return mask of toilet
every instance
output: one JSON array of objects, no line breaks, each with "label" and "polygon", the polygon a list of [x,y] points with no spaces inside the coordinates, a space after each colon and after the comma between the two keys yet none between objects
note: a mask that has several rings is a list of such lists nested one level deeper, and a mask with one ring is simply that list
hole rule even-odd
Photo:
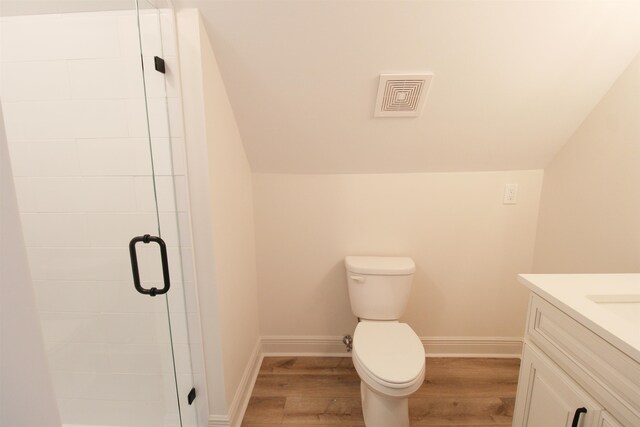
[{"label": "toilet", "polygon": [[361,395],[364,420],[367,427],[409,427],[408,404],[408,397],[419,389],[425,378],[425,355],[424,348],[419,338],[409,325],[397,321],[407,308],[415,265],[410,257],[386,257],[346,256],[345,261],[349,295],[352,311],[359,319],[353,338],[352,358],[356,370],[361,380]]}]

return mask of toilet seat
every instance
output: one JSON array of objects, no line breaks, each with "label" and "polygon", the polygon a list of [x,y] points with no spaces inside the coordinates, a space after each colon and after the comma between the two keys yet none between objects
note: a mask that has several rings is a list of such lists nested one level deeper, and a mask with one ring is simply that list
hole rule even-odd
[{"label": "toilet seat", "polygon": [[406,323],[376,321],[362,321],[357,326],[354,335],[353,357],[354,365],[362,380],[373,389],[386,395],[399,396],[411,394],[419,388],[424,380],[425,370],[425,355],[424,348],[420,340],[413,330]]}]

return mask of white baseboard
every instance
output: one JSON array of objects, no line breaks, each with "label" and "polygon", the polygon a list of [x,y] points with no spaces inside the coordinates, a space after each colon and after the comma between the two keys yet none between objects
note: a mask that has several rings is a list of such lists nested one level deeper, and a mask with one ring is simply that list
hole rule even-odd
[{"label": "white baseboard", "polygon": [[208,427],[230,427],[231,425],[229,418],[230,417],[218,415],[210,415],[208,421]]},{"label": "white baseboard", "polygon": [[255,384],[263,358],[262,345],[260,338],[256,344],[248,362],[240,382],[230,406],[228,415],[210,415],[208,422],[208,427],[240,427],[241,422],[245,412]]},{"label": "white baseboard", "polygon": [[523,339],[516,337],[420,337],[428,357],[472,357],[495,358],[520,358],[522,353]]},{"label": "white baseboard", "polygon": [[264,356],[299,356],[297,355],[313,356],[350,357],[350,353],[346,351],[345,346],[342,342],[342,337],[336,336],[262,336],[262,346]]},{"label": "white baseboard", "polygon": [[[522,349],[522,338],[511,337],[420,337],[428,357],[487,357],[520,358]],[[335,336],[264,336],[262,339],[264,356],[319,356],[348,357],[351,355],[346,350],[341,337]]]}]

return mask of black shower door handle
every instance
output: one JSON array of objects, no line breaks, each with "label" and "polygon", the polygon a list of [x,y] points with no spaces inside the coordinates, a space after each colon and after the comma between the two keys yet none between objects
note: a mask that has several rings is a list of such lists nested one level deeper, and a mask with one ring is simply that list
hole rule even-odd
[{"label": "black shower door handle", "polygon": [[[170,281],[166,243],[159,237],[153,236],[146,234],[148,235],[134,237],[129,244],[129,249],[133,276],[134,286],[139,293],[147,295],[154,296],[167,293],[170,288]],[[146,289],[141,286],[137,259],[136,246],[137,242],[142,242],[146,244],[153,242],[157,243],[160,249],[163,273],[164,287],[160,289],[153,287],[149,289]]]}]

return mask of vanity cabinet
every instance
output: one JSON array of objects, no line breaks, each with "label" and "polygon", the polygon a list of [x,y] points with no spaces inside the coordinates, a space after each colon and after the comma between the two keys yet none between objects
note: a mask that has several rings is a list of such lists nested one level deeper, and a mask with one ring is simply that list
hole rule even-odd
[{"label": "vanity cabinet", "polygon": [[521,366],[519,380],[519,387],[523,389],[518,402],[518,410],[514,417],[514,426],[544,427],[556,426],[563,427],[581,426],[580,427],[595,426],[595,420],[599,418],[603,408],[551,361],[533,346],[525,345]]},{"label": "vanity cabinet", "polygon": [[640,363],[569,315],[538,295],[531,295],[513,422],[513,427],[640,427]]}]

